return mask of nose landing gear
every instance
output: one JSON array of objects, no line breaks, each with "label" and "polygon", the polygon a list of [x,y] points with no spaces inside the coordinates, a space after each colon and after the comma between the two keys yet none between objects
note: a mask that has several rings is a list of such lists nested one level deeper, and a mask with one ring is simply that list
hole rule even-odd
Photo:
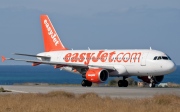
[{"label": "nose landing gear", "polygon": [[152,76],[148,76],[148,77],[150,80],[149,87],[154,88],[156,84],[154,78]]}]

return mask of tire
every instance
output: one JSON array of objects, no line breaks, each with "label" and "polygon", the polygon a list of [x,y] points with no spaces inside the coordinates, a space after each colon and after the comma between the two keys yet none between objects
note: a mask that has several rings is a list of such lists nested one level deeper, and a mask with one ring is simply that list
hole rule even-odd
[{"label": "tire", "polygon": [[92,82],[86,80],[87,82],[87,87],[91,87],[92,86]]},{"label": "tire", "polygon": [[91,87],[92,86],[92,82],[89,81],[84,79],[81,83],[82,86],[85,87]]},{"label": "tire", "polygon": [[119,80],[118,82],[118,86],[121,87],[128,87],[128,81],[126,80]]},{"label": "tire", "polygon": [[128,87],[128,81],[127,80],[123,80],[123,87]]},{"label": "tire", "polygon": [[118,86],[121,87],[123,87],[123,80],[119,80],[118,82]]},{"label": "tire", "polygon": [[87,85],[87,81],[86,80],[82,80],[81,85],[84,87],[88,86]]}]

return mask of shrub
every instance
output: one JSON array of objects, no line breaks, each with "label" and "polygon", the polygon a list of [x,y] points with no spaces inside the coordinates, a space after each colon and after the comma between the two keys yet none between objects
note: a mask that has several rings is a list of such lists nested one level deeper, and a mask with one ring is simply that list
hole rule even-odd
[{"label": "shrub", "polygon": [[111,86],[116,86],[117,85],[117,81],[114,79],[113,79],[109,81],[108,85]]},{"label": "shrub", "polygon": [[5,92],[5,91],[3,87],[0,87],[0,92]]}]

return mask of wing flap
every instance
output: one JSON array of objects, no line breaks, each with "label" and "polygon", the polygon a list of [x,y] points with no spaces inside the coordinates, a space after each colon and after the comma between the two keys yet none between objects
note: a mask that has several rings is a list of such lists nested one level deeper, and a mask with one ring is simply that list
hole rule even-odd
[{"label": "wing flap", "polygon": [[90,67],[94,67],[107,69],[112,70],[117,70],[113,67],[115,66],[107,66],[95,65],[87,65]]}]

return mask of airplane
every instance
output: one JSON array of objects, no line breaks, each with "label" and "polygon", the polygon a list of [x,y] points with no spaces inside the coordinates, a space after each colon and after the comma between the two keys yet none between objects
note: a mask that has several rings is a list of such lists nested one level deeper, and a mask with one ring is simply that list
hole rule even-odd
[{"label": "airplane", "polygon": [[56,68],[70,72],[81,74],[83,79],[81,83],[82,87],[91,87],[93,83],[102,83],[106,81],[110,77],[122,77],[122,80],[118,80],[118,87],[127,87],[128,83],[127,78],[132,76],[136,76],[144,82],[149,83],[149,87],[153,88],[157,84],[161,82],[166,74],[169,74],[176,70],[176,66],[175,64],[168,55],[162,52],[157,50],[147,49],[115,49],[107,50],[109,49],[99,50],[70,50],[64,46],[58,35],[49,18],[48,15],[40,15],[40,19],[42,28],[42,34],[44,42],[44,52],[40,53],[36,55],[15,53],[15,55],[34,57],[38,58],[36,60],[18,59],[10,58],[6,58],[2,55],[2,61],[8,60],[21,61],[32,63],[32,66],[36,66],[42,64],[46,64],[54,66]]}]

